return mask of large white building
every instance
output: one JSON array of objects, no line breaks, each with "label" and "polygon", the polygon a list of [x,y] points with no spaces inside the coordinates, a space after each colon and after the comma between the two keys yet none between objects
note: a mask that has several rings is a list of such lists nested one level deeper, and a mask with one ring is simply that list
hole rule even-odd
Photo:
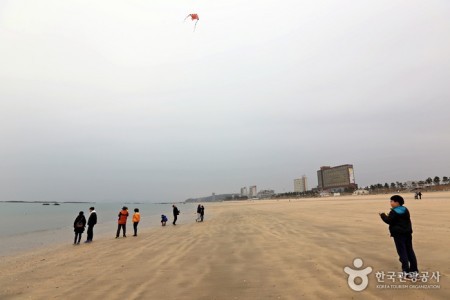
[{"label": "large white building", "polygon": [[248,187],[242,187],[240,190],[240,196],[246,196],[248,195],[247,188]]},{"label": "large white building", "polygon": [[255,184],[254,186],[250,186],[249,189],[248,197],[250,198],[255,197],[256,197],[257,193],[257,188]]},{"label": "large white building", "polygon": [[294,180],[294,192],[296,192],[300,193],[305,192],[308,190],[307,178],[304,174],[301,178],[295,179]]}]

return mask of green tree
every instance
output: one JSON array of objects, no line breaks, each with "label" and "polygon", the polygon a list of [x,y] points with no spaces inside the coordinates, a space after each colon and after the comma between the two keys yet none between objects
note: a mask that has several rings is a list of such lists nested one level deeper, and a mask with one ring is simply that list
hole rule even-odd
[{"label": "green tree", "polygon": [[421,180],[421,181],[418,182],[419,187],[422,187],[425,183],[425,182]]},{"label": "green tree", "polygon": [[449,180],[450,179],[446,176],[444,176],[442,180],[444,184],[448,184]]},{"label": "green tree", "polygon": [[433,181],[431,177],[429,177],[424,181],[428,184],[431,184]]},{"label": "green tree", "polygon": [[411,186],[412,184],[412,187],[416,188],[417,186],[416,182],[412,182]]},{"label": "green tree", "polygon": [[384,186],[384,188],[388,189],[389,188],[389,184],[387,183],[385,183]]},{"label": "green tree", "polygon": [[395,189],[396,185],[393,181],[390,185],[391,188],[394,189]]},{"label": "green tree", "polygon": [[439,185],[441,180],[440,179],[438,176],[435,176],[433,180],[433,181],[435,185]]}]

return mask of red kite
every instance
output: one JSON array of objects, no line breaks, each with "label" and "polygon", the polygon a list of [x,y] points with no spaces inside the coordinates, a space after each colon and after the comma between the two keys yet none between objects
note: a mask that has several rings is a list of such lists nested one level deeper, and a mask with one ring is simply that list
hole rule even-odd
[{"label": "red kite", "polygon": [[190,17],[192,22],[193,21],[195,20],[196,21],[194,27],[194,31],[195,31],[198,20],[199,22],[199,18],[198,14],[189,14],[184,20],[184,21]]}]

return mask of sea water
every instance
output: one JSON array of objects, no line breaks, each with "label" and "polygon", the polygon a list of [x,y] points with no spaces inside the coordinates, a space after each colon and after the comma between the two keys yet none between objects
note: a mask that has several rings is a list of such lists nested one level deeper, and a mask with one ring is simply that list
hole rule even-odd
[{"label": "sea water", "polygon": [[[152,227],[160,226],[160,215],[165,214],[171,221],[172,215],[172,204],[136,203],[67,203],[44,205],[42,203],[0,202],[0,256],[9,255],[39,247],[60,243],[73,243],[73,224],[80,211],[83,211],[87,220],[89,216],[89,207],[94,206],[97,213],[97,224],[94,228],[94,241],[98,238],[112,238],[116,235],[118,214],[123,206],[128,206],[129,215],[127,230],[129,235],[133,235],[132,216],[135,208],[139,208],[141,216],[138,230]],[[183,220],[185,216],[195,216],[197,205],[180,203],[176,206],[182,211],[179,220]],[[82,238],[86,239],[86,229]]]}]

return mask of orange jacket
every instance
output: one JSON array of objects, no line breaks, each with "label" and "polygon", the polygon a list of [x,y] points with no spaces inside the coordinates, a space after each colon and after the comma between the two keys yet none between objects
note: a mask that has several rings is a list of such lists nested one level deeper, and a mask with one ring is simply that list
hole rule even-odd
[{"label": "orange jacket", "polygon": [[141,213],[137,212],[135,213],[134,213],[132,221],[133,221],[133,223],[141,221],[140,220],[140,214]]},{"label": "orange jacket", "polygon": [[127,210],[123,210],[121,211],[120,211],[119,215],[118,224],[126,224],[127,220],[127,218],[129,214]]}]

